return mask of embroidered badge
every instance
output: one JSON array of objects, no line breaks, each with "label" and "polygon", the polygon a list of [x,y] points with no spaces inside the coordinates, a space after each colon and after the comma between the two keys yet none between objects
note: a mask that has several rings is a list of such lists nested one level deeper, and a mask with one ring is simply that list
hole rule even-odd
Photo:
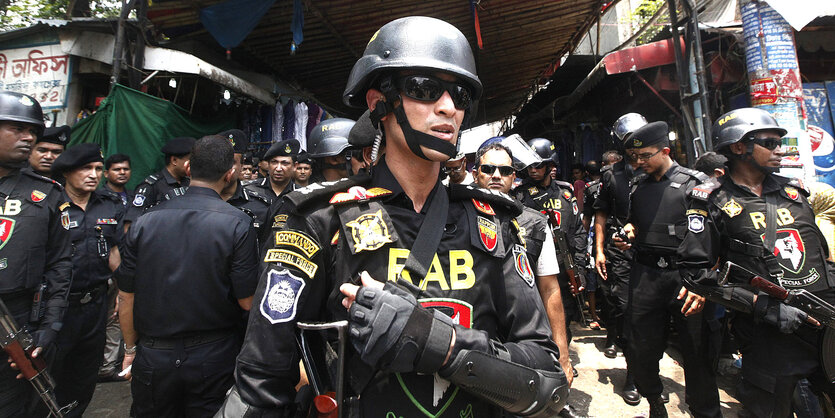
[{"label": "embroidered badge", "polygon": [[318,268],[316,264],[312,262],[300,255],[290,251],[279,249],[270,249],[265,256],[264,262],[271,263],[279,263],[297,267],[311,278],[313,278]]},{"label": "embroidered badge", "polygon": [[305,286],[305,282],[285,269],[280,271],[273,269],[268,272],[267,285],[260,306],[260,313],[272,324],[288,322],[294,319],[296,314],[298,301]]},{"label": "embroidered badge", "polygon": [[577,215],[579,211],[578,205],[576,201],[573,201],[572,204],[572,210],[574,215]]},{"label": "embroidered badge", "polygon": [[70,205],[70,203],[69,202],[65,202],[61,204],[58,209],[60,210],[58,211],[63,211],[69,207]]},{"label": "embroidered badge", "polygon": [[477,218],[480,241],[487,251],[492,251],[496,248],[497,242],[497,226],[494,222],[490,221],[483,217],[479,216]]},{"label": "embroidered badge", "polygon": [[143,205],[145,201],[145,196],[141,194],[137,194],[134,199],[132,203],[134,206],[139,207],[143,206]]},{"label": "embroidered badge", "polygon": [[10,218],[0,217],[0,250],[4,247],[9,240],[13,232],[15,224],[15,220]]},{"label": "embroidered badge", "polygon": [[708,212],[704,210],[698,209],[688,209],[686,212],[687,215],[694,214],[705,216],[709,215],[708,214]]},{"label": "embroidered badge", "polygon": [[64,211],[63,211],[61,215],[61,223],[64,228],[64,229],[69,230],[70,228],[70,217],[68,212]]},{"label": "embroidered badge", "polygon": [[275,233],[275,246],[288,246],[296,248],[302,251],[307,258],[311,258],[319,251],[320,247],[315,242],[315,241],[305,234],[293,231],[280,231]]},{"label": "embroidered badge", "polygon": [[707,200],[709,197],[709,192],[705,190],[698,188],[693,188],[691,192],[692,196],[702,200]]},{"label": "embroidered badge", "polygon": [[360,186],[354,186],[347,191],[338,193],[333,196],[330,201],[331,204],[338,204],[353,201],[362,201],[377,197],[388,195],[392,193],[391,191],[380,187],[377,187],[367,190]]},{"label": "embroidered badge", "polygon": [[287,143],[284,150],[286,154],[291,154],[292,152],[291,146],[288,144]]},{"label": "embroidered badge", "polygon": [[516,271],[529,287],[533,287],[535,282],[534,275],[532,270],[524,248],[519,244],[513,246],[514,262]]},{"label": "embroidered badge", "polygon": [[111,218],[103,218],[101,219],[97,219],[96,222],[97,225],[117,225],[118,223],[119,222],[115,219]]},{"label": "embroidered badge", "polygon": [[350,228],[351,236],[354,242],[354,247],[356,253],[364,250],[372,251],[377,249],[388,243],[393,242],[391,235],[386,224],[382,216],[382,209],[374,213],[363,214],[356,219],[347,223],[346,226]]},{"label": "embroidered badge", "polygon": [[793,200],[798,201],[799,195],[799,194],[798,190],[792,187],[788,187],[783,188],[787,196],[788,197]]},{"label": "embroidered badge", "polygon": [[485,202],[480,201],[474,198],[473,197],[472,201],[474,205],[477,210],[488,215],[494,216],[495,212],[489,204]]},{"label": "embroidered badge", "polygon": [[738,204],[735,200],[731,199],[726,204],[722,206],[721,210],[722,210],[731,218],[732,218],[738,215],[742,212],[742,206]]},{"label": "embroidered badge", "polygon": [[633,146],[636,148],[640,148],[642,145],[642,141],[636,139],[634,140],[633,141]]},{"label": "embroidered badge", "polygon": [[[805,263],[805,245],[797,229],[777,229],[775,244],[773,252],[781,267],[790,272],[798,275],[801,271]],[[760,237],[765,240],[765,233]]]},{"label": "embroidered badge", "polygon": [[566,200],[571,200],[572,196],[572,195],[568,190],[564,190],[563,192],[563,196],[564,196]]},{"label": "embroidered badge", "polygon": [[37,190],[33,190],[30,196],[32,201],[36,203],[41,202],[46,196],[46,194],[42,192]]},{"label": "embroidered badge", "polygon": [[282,228],[285,226],[288,216],[285,214],[279,214],[274,217],[274,221],[272,227],[273,228]]},{"label": "embroidered badge", "polygon": [[697,214],[688,214],[688,230],[694,233],[701,233],[704,229],[704,216]]},{"label": "embroidered badge", "polygon": [[530,195],[535,195],[539,193],[539,190],[535,187],[530,187],[528,190]]}]

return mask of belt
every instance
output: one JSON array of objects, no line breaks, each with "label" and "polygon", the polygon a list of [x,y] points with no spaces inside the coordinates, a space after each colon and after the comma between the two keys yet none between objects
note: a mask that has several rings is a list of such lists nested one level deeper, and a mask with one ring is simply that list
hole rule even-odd
[{"label": "belt", "polygon": [[83,305],[95,300],[100,296],[107,292],[107,284],[103,283],[87,289],[75,292],[70,292],[67,300],[71,303],[79,304]]},{"label": "belt", "polygon": [[641,252],[636,252],[635,256],[635,260],[644,265],[656,268],[667,269],[677,269],[677,256],[673,255],[665,255]]},{"label": "belt", "polygon": [[233,335],[234,331],[227,329],[222,330],[206,331],[182,337],[156,337],[140,336],[138,343],[144,347],[158,349],[173,349],[177,347],[181,344],[183,348],[187,348],[199,345],[220,341]]}]

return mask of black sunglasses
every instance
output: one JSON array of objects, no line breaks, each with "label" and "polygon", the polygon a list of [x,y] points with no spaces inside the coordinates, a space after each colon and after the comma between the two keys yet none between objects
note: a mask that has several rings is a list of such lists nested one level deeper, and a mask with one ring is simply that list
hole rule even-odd
[{"label": "black sunglasses", "polygon": [[508,176],[515,172],[512,166],[508,166],[502,165],[502,166],[486,164],[481,164],[479,169],[483,174],[492,175],[498,169],[501,176]]},{"label": "black sunglasses", "polygon": [[529,165],[530,168],[537,169],[541,169],[546,167],[548,163],[549,162],[543,161],[541,162]]},{"label": "black sunglasses", "polygon": [[472,94],[468,87],[458,82],[449,82],[435,77],[423,75],[410,75],[398,79],[395,83],[399,90],[403,92],[406,96],[419,101],[431,102],[436,101],[443,95],[444,91],[449,92],[455,107],[460,110],[466,110],[472,105]]},{"label": "black sunglasses", "polygon": [[751,138],[754,143],[763,147],[770,151],[774,150],[782,145],[782,138],[768,137],[770,138]]}]

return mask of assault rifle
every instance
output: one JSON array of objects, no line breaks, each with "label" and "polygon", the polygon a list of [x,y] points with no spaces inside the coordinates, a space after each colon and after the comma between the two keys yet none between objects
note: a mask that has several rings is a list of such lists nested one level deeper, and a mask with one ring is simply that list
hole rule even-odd
[{"label": "assault rifle", "polygon": [[554,242],[556,246],[558,260],[562,269],[566,272],[571,286],[571,292],[577,302],[582,324],[586,326],[586,319],[583,311],[585,303],[581,291],[581,285],[576,275],[576,267],[574,263],[573,257],[569,249],[565,232],[560,229],[553,210],[544,211],[548,217],[548,222],[552,231]]},{"label": "assault rifle", "polygon": [[19,329],[14,319],[4,302],[0,299],[0,346],[17,366],[23,375],[33,386],[49,410],[49,416],[61,418],[78,403],[74,402],[64,407],[59,406],[54,394],[54,381],[47,371],[45,362],[42,357],[31,357],[35,347],[34,340],[30,333],[25,330]]},{"label": "assault rifle", "polygon": [[[319,418],[341,418],[347,416],[344,403],[345,361],[347,338],[348,321],[343,320],[334,322],[322,323],[298,323],[299,332],[297,341],[302,355],[302,360],[311,386],[316,395],[309,416]],[[327,331],[336,329],[338,337],[338,352],[334,353],[323,334]],[[336,362],[336,376],[331,377],[331,370],[333,362]]]}]

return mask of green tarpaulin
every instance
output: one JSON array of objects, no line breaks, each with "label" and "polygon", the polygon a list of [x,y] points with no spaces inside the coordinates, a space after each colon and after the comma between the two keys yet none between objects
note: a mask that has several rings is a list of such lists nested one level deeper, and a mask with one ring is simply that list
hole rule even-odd
[{"label": "green tarpaulin", "polygon": [[128,186],[131,190],[148,175],[160,170],[164,165],[164,157],[160,150],[169,139],[184,136],[188,136],[197,138],[232,128],[234,123],[233,118],[217,119],[211,122],[198,122],[190,118],[185,110],[170,102],[120,85],[115,85],[108,97],[104,99],[95,114],[77,123],[73,128],[69,146],[81,143],[96,143],[100,145],[105,157],[117,153],[124,153],[131,157],[132,174]]}]

